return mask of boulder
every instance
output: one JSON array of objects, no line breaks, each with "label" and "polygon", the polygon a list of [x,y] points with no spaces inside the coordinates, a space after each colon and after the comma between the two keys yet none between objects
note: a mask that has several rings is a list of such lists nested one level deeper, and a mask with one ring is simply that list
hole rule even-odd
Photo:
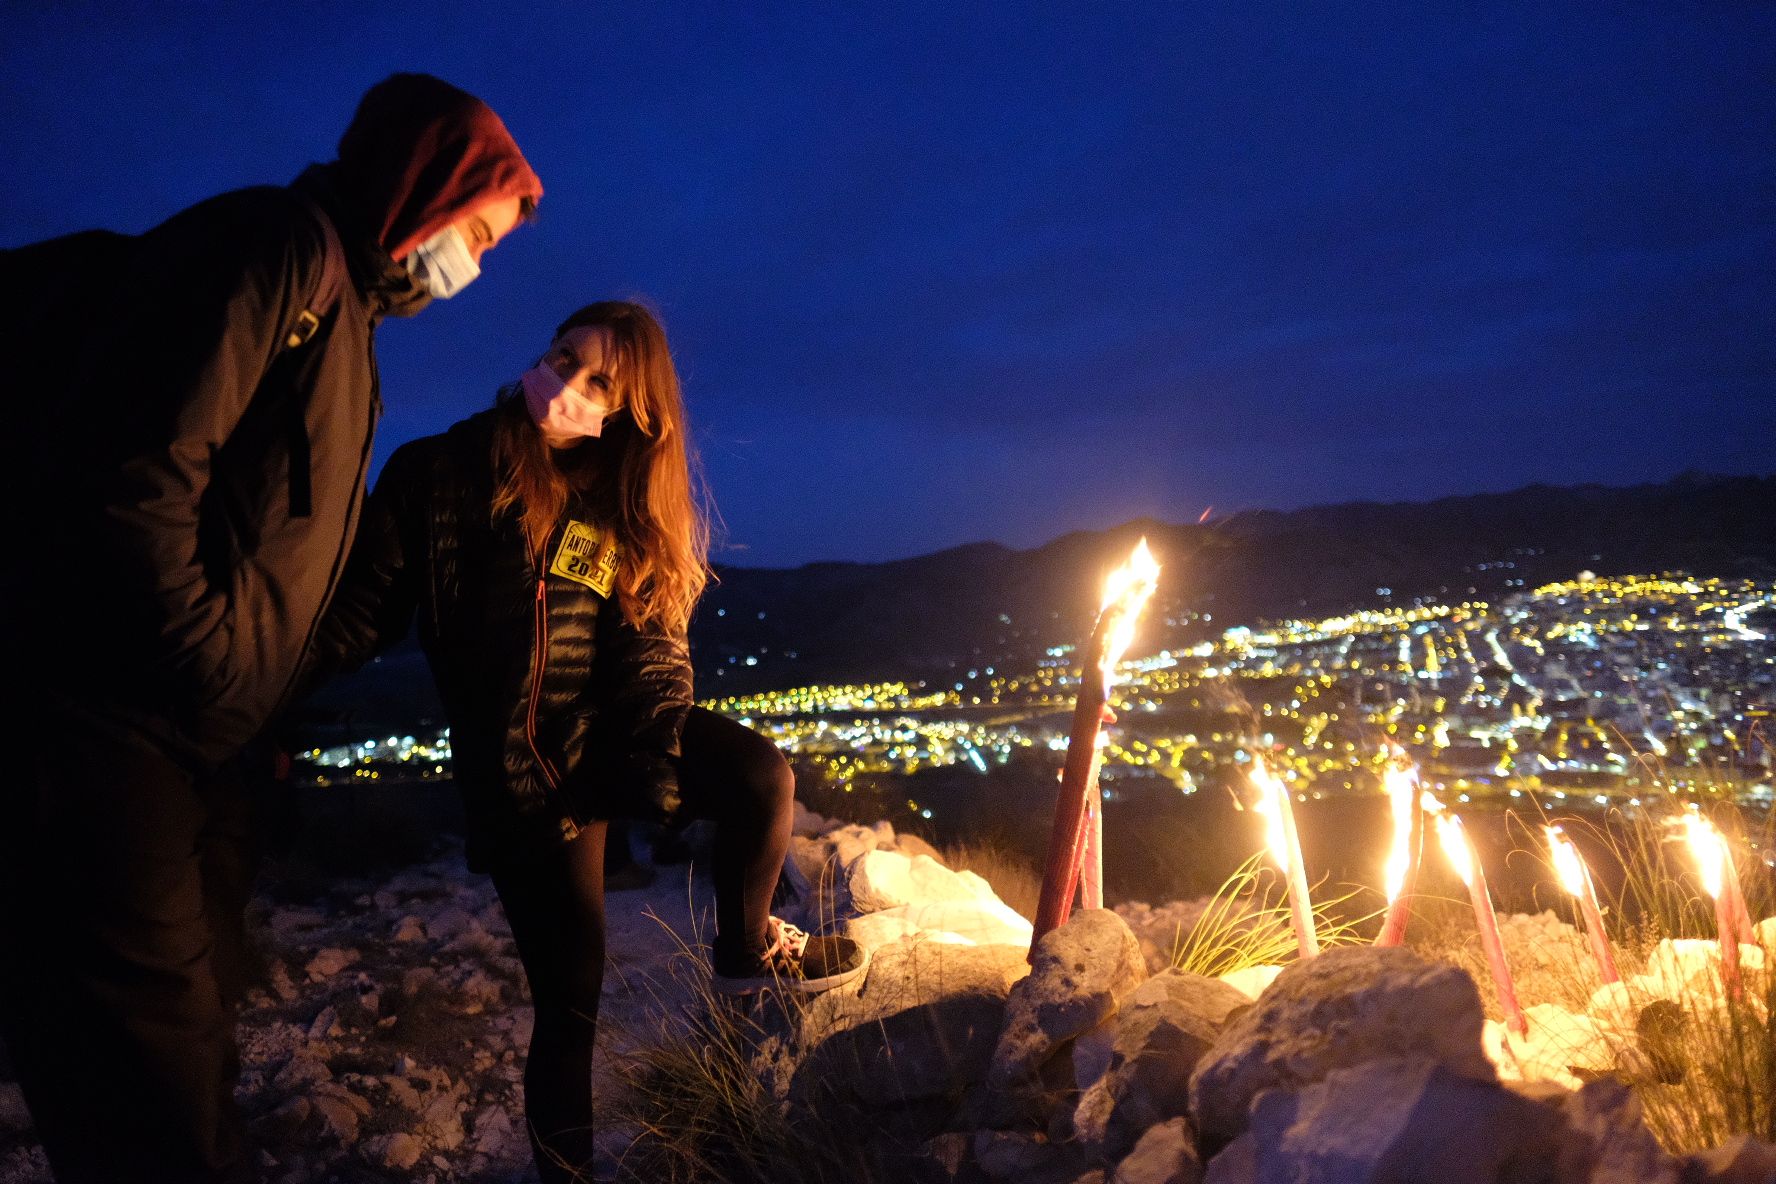
[{"label": "boulder", "polygon": [[[1742,1134],[1709,1151],[1687,1157],[1685,1178],[1688,1184],[1769,1184],[1776,1179],[1776,1145]],[[1771,920],[1760,922],[1760,935]]]},{"label": "boulder", "polygon": [[1037,1078],[1041,1067],[1062,1044],[1102,1023],[1145,978],[1145,965],[1134,935],[1116,913],[1101,909],[1080,910],[1037,943],[1031,972],[1011,988],[987,1083],[995,1091],[1014,1091]]},{"label": "boulder", "polygon": [[357,1144],[359,1124],[362,1114],[346,1099],[332,1094],[317,1094],[312,1100],[313,1112],[319,1116],[322,1133],[343,1147],[350,1148]]},{"label": "boulder", "polygon": [[1057,1146],[1040,1133],[984,1130],[977,1133],[974,1144],[975,1163],[988,1178],[1024,1184],[1072,1184],[1086,1169],[1071,1148]]},{"label": "boulder", "polygon": [[878,951],[857,994],[831,992],[817,998],[802,1015],[800,1046],[813,1049],[793,1068],[788,1097],[798,1104],[819,1106],[831,1101],[876,1108],[956,1095],[985,1076],[1001,1029],[1009,990],[1027,971],[1022,946],[973,946],[917,941],[888,944]]},{"label": "boulder", "polygon": [[316,953],[305,966],[304,971],[310,982],[321,982],[338,974],[361,957],[356,949],[324,948]]},{"label": "boulder", "polygon": [[830,845],[833,855],[841,868],[847,868],[865,853],[875,850],[879,844],[879,835],[872,829],[851,824],[828,830],[822,837]]},{"label": "boulder", "polygon": [[254,1135],[264,1143],[281,1143],[294,1140],[308,1122],[313,1112],[313,1105],[307,1097],[298,1095],[287,1100],[270,1112],[259,1116],[250,1124]]},{"label": "boulder", "polygon": [[13,1082],[0,1082],[0,1134],[23,1132],[32,1129],[33,1121],[19,1085]]},{"label": "boulder", "polygon": [[1163,998],[1178,1003],[1194,1016],[1219,1030],[1233,1014],[1251,1004],[1252,998],[1225,981],[1172,968],[1162,971],[1141,984],[1129,998],[1126,1006],[1137,1007],[1157,1003]]},{"label": "boulder", "polygon": [[1143,1134],[1130,1153],[1117,1166],[1110,1184],[1201,1184],[1204,1173],[1196,1148],[1193,1134],[1185,1118],[1175,1117],[1152,1127]]},{"label": "boulder", "polygon": [[1074,1135],[1092,1158],[1112,1163],[1129,1152],[1148,1129],[1188,1113],[1191,1072],[1218,1037],[1219,1025],[1210,1015],[1225,1015],[1228,1001],[1220,992],[1232,995],[1239,1006],[1245,1005],[1238,993],[1215,981],[1169,974],[1148,980],[1129,996],[1116,1018],[1117,1032],[1107,1071],[1084,1091],[1074,1114]]},{"label": "boulder", "polygon": [[1586,1184],[1678,1184],[1682,1177],[1679,1161],[1667,1153],[1645,1126],[1638,1096],[1626,1084],[1606,1079],[1591,1082],[1564,1100],[1559,1109],[1566,1121],[1566,1133],[1560,1141],[1558,1177],[1561,1181]]},{"label": "boulder", "polygon": [[1248,1131],[1228,1145],[1208,1163],[1203,1184],[1257,1184],[1257,1148],[1254,1136]]},{"label": "boulder", "polygon": [[974,888],[955,873],[930,856],[912,856],[878,848],[864,853],[847,867],[846,880],[852,907],[862,914],[907,905],[925,905],[942,901],[971,901],[977,898]]},{"label": "boulder", "polygon": [[424,1152],[424,1145],[414,1135],[404,1132],[395,1132],[374,1137],[365,1141],[359,1149],[360,1156],[367,1162],[375,1166],[403,1171],[416,1165]]},{"label": "boulder", "polygon": [[1407,1181],[1441,1184],[1496,1184],[1500,1181],[1559,1180],[1546,1169],[1558,1154],[1565,1129],[1558,1109],[1529,1099],[1496,1082],[1458,1074],[1427,1056],[1374,1059],[1334,1071],[1304,1088],[1266,1090],[1258,1096],[1249,1115],[1257,1180],[1328,1184],[1390,1184]]},{"label": "boulder", "polygon": [[[966,899],[948,898],[929,903],[914,903],[885,908],[846,920],[846,934],[869,949],[922,933],[927,940],[946,940],[964,944],[989,945],[1018,945],[1028,949],[1033,933],[1030,923],[998,899],[970,894]],[[875,852],[871,859],[887,853]]]},{"label": "boulder", "polygon": [[1232,1019],[1196,1068],[1190,1084],[1191,1107],[1201,1139],[1214,1146],[1242,1134],[1252,1101],[1266,1089],[1294,1090],[1325,1078],[1330,1072],[1384,1057],[1419,1056],[1443,1066],[1458,1076],[1492,1083],[1496,1076],[1480,1045],[1484,1018],[1473,979],[1457,967],[1428,960],[1402,947],[1346,946],[1289,966],[1252,1006]]}]

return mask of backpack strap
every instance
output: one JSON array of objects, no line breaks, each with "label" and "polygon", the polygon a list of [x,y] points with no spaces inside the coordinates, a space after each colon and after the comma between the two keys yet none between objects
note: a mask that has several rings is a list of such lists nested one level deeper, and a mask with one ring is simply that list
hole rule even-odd
[{"label": "backpack strap", "polygon": [[[314,293],[296,319],[283,344],[289,350],[300,348],[315,336],[324,320],[336,310],[343,293],[348,271],[342,244],[332,221],[308,195],[297,193],[323,234],[323,255],[319,280]],[[304,518],[312,515],[311,447],[306,425],[306,397],[296,397],[289,401],[288,443],[290,473],[289,510],[291,517]]]}]

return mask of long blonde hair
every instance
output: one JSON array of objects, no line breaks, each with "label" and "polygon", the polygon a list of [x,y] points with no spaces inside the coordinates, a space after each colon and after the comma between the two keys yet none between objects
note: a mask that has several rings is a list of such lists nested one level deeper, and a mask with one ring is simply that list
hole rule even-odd
[{"label": "long blonde hair", "polygon": [[600,437],[559,453],[549,447],[530,417],[516,388],[501,391],[493,453],[496,475],[493,516],[515,512],[533,549],[544,543],[577,493],[606,527],[614,528],[623,551],[614,588],[623,615],[638,629],[682,632],[710,576],[707,560],[709,527],[696,457],[688,437],[679,384],[662,325],[645,306],[622,300],[590,304],[569,316],[555,331],[556,340],[579,327],[603,327],[612,334],[619,411],[608,419]]}]

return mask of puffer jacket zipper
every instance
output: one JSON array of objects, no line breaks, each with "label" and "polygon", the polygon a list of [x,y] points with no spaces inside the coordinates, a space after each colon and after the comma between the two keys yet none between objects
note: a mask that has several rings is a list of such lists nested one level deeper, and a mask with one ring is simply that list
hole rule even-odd
[{"label": "puffer jacket zipper", "polygon": [[542,557],[527,538],[527,545],[536,579],[536,593],[534,601],[534,623],[535,651],[525,731],[527,742],[542,774],[546,786],[561,812],[560,821],[563,840],[571,840],[578,835],[580,824],[562,794],[561,777],[550,761],[541,753],[536,736],[537,714],[547,657],[548,631],[548,607],[546,587],[546,572],[542,565]]}]

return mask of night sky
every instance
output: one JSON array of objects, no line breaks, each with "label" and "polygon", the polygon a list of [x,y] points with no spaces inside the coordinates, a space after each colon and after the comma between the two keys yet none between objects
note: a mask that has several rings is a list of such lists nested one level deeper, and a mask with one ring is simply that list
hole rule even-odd
[{"label": "night sky", "polygon": [[395,70],[428,70],[480,95],[500,112],[547,186],[539,218],[485,258],[483,277],[456,299],[378,333],[387,411],[377,455],[473,412],[539,355],[561,316],[591,299],[641,295],[660,309],[674,343],[701,452],[728,534],[720,560],[753,565],[899,557],[984,538],[1022,546],[1141,515],[1192,521],[1203,511],[1502,490],[1525,484],[1662,480],[1681,471],[1770,472],[1776,408],[1776,4],[1349,5],[1282,3],[505,6],[434,0],[424,4],[9,4],[0,41],[2,246],[96,225],[137,231],[216,191],[291,178],[309,161],[328,158],[363,89]]}]

